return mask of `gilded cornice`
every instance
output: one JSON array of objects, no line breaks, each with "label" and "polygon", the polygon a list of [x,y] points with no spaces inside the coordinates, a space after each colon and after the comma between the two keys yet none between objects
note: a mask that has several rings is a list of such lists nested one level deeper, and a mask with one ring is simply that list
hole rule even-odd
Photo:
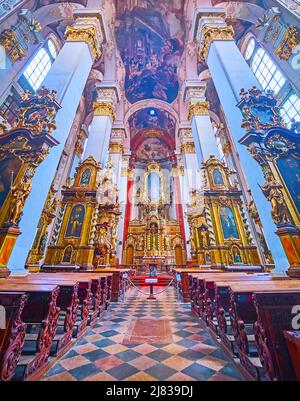
[{"label": "gilded cornice", "polygon": [[191,120],[192,120],[193,117],[197,115],[209,115],[209,102],[205,101],[200,101],[198,102],[190,102],[188,115],[188,119]]},{"label": "gilded cornice", "polygon": [[203,28],[201,39],[201,42],[199,48],[199,60],[202,61],[206,61],[209,51],[211,43],[216,40],[220,41],[221,40],[234,40],[234,31],[232,26],[220,26],[214,27],[207,25]]},{"label": "gilded cornice", "polygon": [[190,142],[186,142],[181,145],[181,153],[184,154],[194,154],[195,152],[195,145],[193,141],[188,141]]},{"label": "gilded cornice", "polygon": [[[94,60],[95,61],[99,60],[102,54],[101,48],[103,39],[102,35],[99,35],[99,32],[96,26],[88,25],[90,19],[84,18],[86,25],[76,25],[71,27],[67,27],[65,34],[67,41],[72,42],[83,42],[87,43],[89,47]],[[99,24],[98,20],[97,21]]]},{"label": "gilded cornice", "polygon": [[109,148],[109,152],[112,153],[117,154],[121,154],[121,156],[124,152],[124,147],[122,143],[115,142],[111,142]]},{"label": "gilded cornice", "polygon": [[93,106],[94,112],[94,116],[110,116],[112,119],[112,121],[115,121],[116,114],[115,113],[115,109],[113,103],[108,101],[109,102],[103,101],[105,102],[94,102]]}]

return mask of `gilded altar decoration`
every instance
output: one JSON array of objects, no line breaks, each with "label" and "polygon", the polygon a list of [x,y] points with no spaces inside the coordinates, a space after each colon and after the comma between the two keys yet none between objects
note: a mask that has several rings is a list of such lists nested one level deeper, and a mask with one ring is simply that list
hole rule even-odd
[{"label": "gilded altar decoration", "polygon": [[274,126],[284,126],[283,120],[280,115],[280,111],[277,105],[277,101],[274,96],[273,92],[269,90],[265,93],[255,87],[254,87],[249,90],[241,89],[241,94],[240,92],[241,99],[237,106],[239,107],[243,115],[242,127],[246,130],[247,133],[252,131],[258,133],[262,132]]},{"label": "gilded altar decoration", "polygon": [[202,61],[206,61],[209,51],[212,42],[216,40],[218,41],[223,40],[234,40],[234,31],[232,26],[217,26],[219,27],[206,25],[203,29],[202,33],[201,42],[199,48],[199,60]]},{"label": "gilded altar decoration", "polygon": [[83,154],[84,148],[84,144],[86,137],[84,131],[80,130],[79,134],[78,134],[74,149],[76,155],[80,158]]},{"label": "gilded altar decoration", "polygon": [[16,226],[19,224],[24,206],[25,202],[31,191],[32,185],[31,181],[32,177],[27,173],[25,173],[24,177],[19,185],[12,186],[11,191],[11,209],[8,221],[7,223],[10,225]]},{"label": "gilded altar decoration", "polygon": [[201,265],[211,265],[221,267],[231,265],[261,265],[257,249],[254,243],[245,218],[242,203],[241,192],[230,177],[236,173],[215,157],[211,156],[202,166],[202,181],[201,185],[202,191],[192,189],[190,196],[191,202],[187,206],[187,217],[190,228],[193,263]]},{"label": "gilded altar decoration", "polygon": [[60,203],[61,213],[54,224],[52,236],[49,240],[43,265],[79,266],[83,269],[93,269],[106,265],[116,265],[116,247],[117,227],[120,215],[118,201],[118,192],[113,184],[113,168],[110,162],[103,168],[90,156],[78,166],[73,182],[69,182],[62,191],[62,199]]},{"label": "gilded altar decoration", "polygon": [[27,55],[28,50],[30,44],[37,44],[40,38],[39,33],[41,30],[41,26],[33,17],[31,12],[27,10],[22,10],[19,16],[18,21],[14,26],[9,29],[6,29],[0,33],[0,45],[2,45],[6,51],[6,53],[10,60],[14,63],[23,60]]},{"label": "gilded altar decoration", "polygon": [[261,190],[271,204],[271,217],[278,228],[277,232],[291,266],[288,272],[291,276],[300,277],[300,232],[299,228],[300,224],[299,212],[300,208],[300,157],[300,147],[299,134],[294,130],[286,129],[280,117],[276,102],[272,93],[263,94],[255,89],[248,91],[242,91],[242,100],[238,105],[242,110],[244,117],[243,126],[246,130],[246,134],[239,142],[246,146],[252,156],[260,165],[266,181]]},{"label": "gilded altar decoration", "polygon": [[283,187],[280,183],[274,180],[271,175],[267,174],[266,177],[266,183],[262,187],[262,191],[263,193],[271,204],[272,208],[272,218],[276,224],[284,224],[290,222],[288,215],[288,210],[284,200],[284,196],[282,191]]},{"label": "gilded altar decoration", "polygon": [[15,125],[18,128],[25,128],[30,130],[37,135],[44,134],[51,134],[56,128],[55,119],[57,112],[60,108],[59,104],[56,101],[56,91],[50,90],[43,86],[33,95],[30,91],[26,90],[22,96],[20,108]]},{"label": "gilded altar decoration", "polygon": [[138,211],[138,217],[130,222],[124,248],[124,260],[126,265],[135,265],[140,272],[150,263],[154,263],[161,266],[170,265],[183,265],[186,260],[186,250],[179,223],[171,218],[170,210],[173,200],[170,192],[166,173],[158,162],[152,161],[147,166],[135,192],[135,205]]},{"label": "gilded altar decoration", "polygon": [[278,47],[275,51],[275,53],[281,60],[285,60],[285,61],[289,60],[293,52],[296,47],[300,42],[300,33],[298,29],[294,26],[288,26],[286,30],[283,38]]},{"label": "gilded altar decoration", "polygon": [[[18,226],[20,222],[25,203],[31,191],[31,181],[38,166],[44,161],[52,147],[57,145],[58,141],[50,135],[51,129],[46,124],[53,124],[53,115],[58,106],[57,105],[49,106],[47,102],[51,103],[55,102],[53,97],[42,99],[42,91],[39,95],[31,97],[34,103],[30,104],[31,95],[25,94],[21,109],[18,113],[18,122],[14,128],[8,127],[0,136],[0,240],[1,244],[0,251],[0,270],[8,272],[7,264],[17,238],[20,233]],[[45,112],[50,107],[51,111],[51,118],[47,119]],[[37,126],[33,125],[33,121],[40,122]],[[30,119],[32,122],[27,124]]]}]

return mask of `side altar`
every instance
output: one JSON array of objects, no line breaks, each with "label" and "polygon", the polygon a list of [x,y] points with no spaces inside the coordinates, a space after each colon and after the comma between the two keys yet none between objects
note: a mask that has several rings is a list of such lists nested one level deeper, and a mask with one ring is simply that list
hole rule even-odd
[{"label": "side altar", "polygon": [[116,249],[117,227],[120,215],[117,190],[113,183],[113,166],[109,163],[105,168],[101,168],[99,163],[95,161],[93,157],[89,157],[78,166],[73,184],[67,183],[62,193],[63,197],[61,203],[59,213],[54,225],[50,243],[46,252],[44,267],[67,268],[79,268],[85,270],[96,269],[105,266],[116,266]]}]

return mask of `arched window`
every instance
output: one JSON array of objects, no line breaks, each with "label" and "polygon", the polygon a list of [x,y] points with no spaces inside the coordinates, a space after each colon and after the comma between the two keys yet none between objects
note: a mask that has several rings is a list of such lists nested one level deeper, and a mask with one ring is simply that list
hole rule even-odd
[{"label": "arched window", "polygon": [[286,82],[286,79],[265,51],[264,49],[260,48],[255,52],[251,63],[251,67],[257,79],[261,85],[264,90],[273,90],[276,95]]},{"label": "arched window", "polygon": [[295,94],[291,94],[289,97],[282,105],[281,111],[281,115],[288,127],[289,128],[290,128],[293,120],[297,121],[295,122],[300,122],[300,98]]},{"label": "arched window", "polygon": [[38,51],[30,62],[25,69],[19,81],[20,85],[25,89],[31,89],[35,91],[39,89],[48,73],[53,63],[57,56],[57,50],[53,41],[50,38],[45,45]]},{"label": "arched window", "polygon": [[54,43],[51,39],[49,39],[47,45],[48,45],[48,49],[51,55],[54,60],[56,59],[58,54],[57,55],[57,50]]},{"label": "arched window", "polygon": [[255,43],[256,44],[254,37],[253,39],[252,37],[248,43],[244,56],[246,60],[246,61],[250,60],[251,56],[252,57],[255,47]]}]

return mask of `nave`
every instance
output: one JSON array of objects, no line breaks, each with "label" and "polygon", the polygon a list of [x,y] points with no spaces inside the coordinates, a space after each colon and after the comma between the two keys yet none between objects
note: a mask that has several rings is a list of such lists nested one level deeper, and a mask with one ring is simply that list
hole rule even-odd
[{"label": "nave", "polygon": [[[192,314],[190,304],[178,301],[175,288],[171,287],[156,297],[157,301],[148,301],[146,296],[131,287],[126,295],[126,299],[111,304],[110,309],[102,320],[87,332],[64,357],[57,362],[41,380],[48,381],[173,381],[189,381],[194,380],[207,381],[240,381],[244,379],[238,370],[225,353],[200,323],[199,318]],[[158,335],[154,337],[142,337],[146,334]],[[164,288],[155,288],[155,293],[160,292]],[[148,333],[143,332],[144,327],[148,328]],[[147,288],[142,290],[147,294]],[[159,322],[159,326],[154,324]]]}]

